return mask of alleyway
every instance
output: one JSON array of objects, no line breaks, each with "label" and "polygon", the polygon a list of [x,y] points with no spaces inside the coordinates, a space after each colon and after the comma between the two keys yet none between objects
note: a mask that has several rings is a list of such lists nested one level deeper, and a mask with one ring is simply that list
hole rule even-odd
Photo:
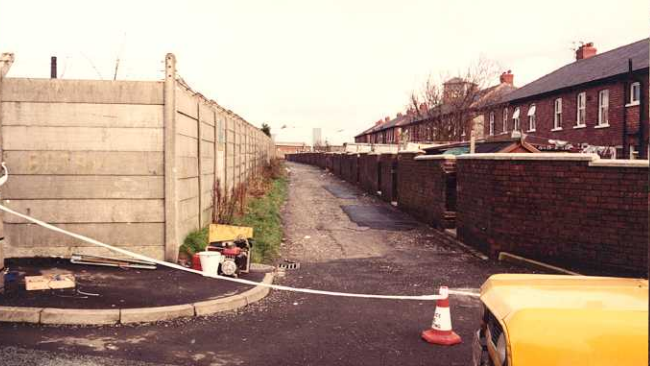
[{"label": "alleyway", "polygon": [[[434,310],[433,302],[374,300],[329,297],[273,291],[267,298],[240,311],[203,318],[148,325],[107,327],[51,327],[5,324],[0,325],[0,360],[3,365],[69,364],[90,365],[118,365],[139,362],[143,364],[208,365],[467,365],[471,359],[470,341],[479,321],[479,301],[469,298],[451,297],[453,327],[464,339],[463,344],[449,348],[429,345],[420,339],[420,332],[430,326]],[[289,199],[283,213],[286,240],[282,248],[282,258],[301,262],[301,267],[278,280],[283,285],[347,292],[414,295],[435,293],[440,284],[455,288],[477,289],[490,274],[523,270],[476,258],[459,247],[440,242],[432,229],[415,222],[386,203],[364,196],[352,186],[314,167],[288,163],[291,173]],[[360,226],[351,221],[341,206],[345,206],[346,211],[359,214],[372,228]],[[374,206],[373,210],[348,206]],[[68,356],[73,353],[86,356]]]}]

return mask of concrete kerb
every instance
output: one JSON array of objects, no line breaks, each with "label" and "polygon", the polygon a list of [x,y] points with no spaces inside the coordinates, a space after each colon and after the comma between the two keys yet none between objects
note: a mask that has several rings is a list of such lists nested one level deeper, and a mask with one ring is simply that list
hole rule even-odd
[{"label": "concrete kerb", "polygon": [[[0,306],[0,322],[13,322],[70,325],[107,325],[140,323],[170,320],[187,317],[211,315],[215,313],[234,310],[247,306],[260,300],[267,296],[271,290],[267,287],[257,286],[240,294],[212,300],[187,304],[160,307],[125,309],[72,309]],[[274,278],[274,273],[266,273],[262,283],[271,284]]]}]

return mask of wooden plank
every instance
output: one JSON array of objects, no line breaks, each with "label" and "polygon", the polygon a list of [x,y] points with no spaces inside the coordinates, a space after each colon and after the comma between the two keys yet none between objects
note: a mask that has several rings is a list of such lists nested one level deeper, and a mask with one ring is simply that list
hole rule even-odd
[{"label": "wooden plank", "polygon": [[163,82],[139,81],[109,81],[87,80],[52,79],[4,78],[2,86],[3,101],[20,102],[49,102],[82,103],[125,104],[148,104],[163,105]]},{"label": "wooden plank", "polygon": [[176,120],[177,126],[176,130],[178,134],[189,137],[198,138],[198,127],[197,129],[198,122],[196,119],[188,117],[183,114],[177,113]]},{"label": "wooden plank", "polygon": [[20,102],[3,102],[1,111],[2,125],[46,126],[93,127],[152,127],[163,128],[162,106],[156,105],[114,104],[80,103],[42,103]]},{"label": "wooden plank", "polygon": [[199,193],[198,177],[193,177],[195,178],[179,179],[177,182],[177,190],[178,188],[177,196],[179,201],[186,200],[190,198],[198,197]]},{"label": "wooden plank", "polygon": [[198,158],[194,157],[176,157],[177,165],[177,178],[181,179],[182,178],[194,177],[198,177],[199,173],[198,172]]},{"label": "wooden plank", "polygon": [[64,151],[4,151],[3,157],[12,174],[41,174],[45,175],[53,174],[106,175],[150,175],[163,176],[163,152],[110,152]]},{"label": "wooden plank", "polygon": [[198,103],[198,98],[184,88],[177,85],[176,90],[176,110],[186,115],[195,119],[199,117],[197,115],[198,111],[197,105]]},{"label": "wooden plank", "polygon": [[163,130],[158,128],[102,128],[80,127],[37,127],[15,126],[3,126],[2,131],[2,142],[4,150],[53,150],[76,151],[163,151]]},{"label": "wooden plank", "polygon": [[[164,239],[164,223],[96,223],[94,224],[59,224],[58,227],[81,235],[87,236],[99,241],[118,246],[163,245]],[[33,224],[6,224],[6,239],[9,245],[16,247],[51,247],[74,246],[84,246],[93,245],[69,236],[49,230]]]},{"label": "wooden plank", "polygon": [[26,276],[24,277],[26,289],[28,291],[57,289],[74,288],[76,284],[74,275],[70,273],[64,274],[50,274],[39,276]]},{"label": "wooden plank", "polygon": [[[41,220],[51,223],[101,223],[122,222],[127,223],[150,222],[164,222],[163,205],[163,200],[157,199],[142,199],[138,200],[120,199],[111,199],[107,200],[97,199],[95,200],[3,200],[7,206],[19,212],[26,213]],[[26,223],[23,219],[13,215],[4,215],[4,223]]]},{"label": "wooden plank", "polygon": [[189,157],[198,158],[198,143],[197,139],[181,135],[177,135],[176,142],[176,157]]},{"label": "wooden plank", "polygon": [[198,216],[199,212],[199,200],[198,195],[197,197],[193,197],[179,202],[179,210],[178,217],[180,221],[187,219],[194,216]]},{"label": "wooden plank", "polygon": [[2,198],[7,199],[100,199],[104,198],[127,199],[143,199],[164,198],[163,189],[163,177],[159,176],[91,176],[59,175],[54,176],[42,175],[17,175],[13,174],[2,190]]},{"label": "wooden plank", "polygon": [[[67,246],[63,247],[15,247],[5,244],[4,249],[7,258],[21,258],[44,257],[53,257],[70,258],[72,254],[77,254],[99,256],[107,256],[115,258],[124,258],[124,256],[105,248],[95,246],[85,243],[88,245],[71,247]],[[162,246],[136,246],[124,248],[136,253],[157,259],[164,260],[165,248]]]}]

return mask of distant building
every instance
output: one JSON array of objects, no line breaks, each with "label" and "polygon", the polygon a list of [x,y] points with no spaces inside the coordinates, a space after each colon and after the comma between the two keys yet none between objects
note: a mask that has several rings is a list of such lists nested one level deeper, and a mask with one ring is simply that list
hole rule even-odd
[{"label": "distant building", "polygon": [[576,52],[576,60],[510,93],[484,111],[484,134],[489,138],[518,131],[526,136],[526,141],[533,144],[541,150],[560,150],[594,152],[606,157],[648,159],[648,113],[649,39],[645,39],[599,54],[592,42],[582,45]]},{"label": "distant building", "polygon": [[313,128],[313,133],[312,131],[313,137],[312,146],[319,146],[323,145],[322,134],[322,129],[320,128]]},{"label": "distant building", "polygon": [[[458,117],[454,114],[459,110],[453,104],[454,97],[469,88],[477,88],[476,85],[459,78],[453,78],[443,83],[443,93],[442,104],[432,108],[424,104],[420,105],[418,109],[410,109],[404,114],[399,112],[395,118],[386,117],[382,120],[377,121],[372,127],[355,136],[355,143],[392,144],[413,143],[436,144],[465,141],[469,141],[471,134],[471,130],[475,130],[475,136],[479,139],[483,137],[484,125],[484,118],[479,108],[493,101],[499,100],[505,95],[516,89],[513,84],[514,75],[509,71],[500,75],[500,84],[470,93],[473,99],[470,107],[463,111],[463,123],[457,123],[449,122]],[[470,130],[465,130],[467,125]]]},{"label": "distant building", "polygon": [[285,154],[289,154],[312,151],[311,150],[310,146],[305,143],[301,142],[275,142],[276,149],[276,153],[278,158],[284,158]]}]

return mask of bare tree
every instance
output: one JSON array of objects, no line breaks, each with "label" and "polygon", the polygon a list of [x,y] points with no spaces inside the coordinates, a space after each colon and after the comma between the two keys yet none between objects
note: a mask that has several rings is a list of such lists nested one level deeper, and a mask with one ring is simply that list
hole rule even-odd
[{"label": "bare tree", "polygon": [[481,108],[490,103],[495,96],[490,86],[497,78],[499,69],[497,64],[484,58],[479,58],[479,60],[473,63],[463,71],[458,73],[452,78],[442,76],[438,80],[428,77],[420,91],[414,91],[410,94],[408,109],[415,121],[424,120],[420,135],[417,140],[425,139],[432,142],[453,141],[458,141],[468,138]]}]

